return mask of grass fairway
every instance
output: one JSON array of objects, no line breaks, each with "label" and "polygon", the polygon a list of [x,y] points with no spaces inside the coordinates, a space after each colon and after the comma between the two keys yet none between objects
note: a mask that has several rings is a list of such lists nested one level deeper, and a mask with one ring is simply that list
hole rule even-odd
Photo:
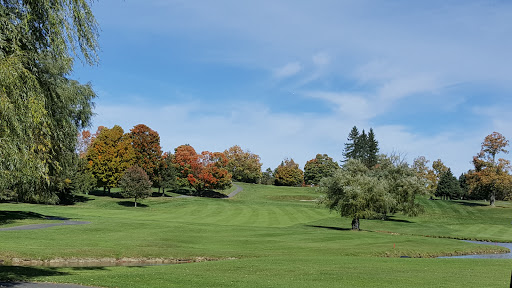
[{"label": "grass fairway", "polygon": [[311,201],[299,201],[313,199],[319,196],[313,188],[296,188],[238,184],[245,189],[232,199],[182,198],[152,198],[142,201],[145,206],[136,208],[125,206],[124,200],[90,195],[88,201],[71,206],[56,206],[21,204],[0,204],[0,217],[10,217],[8,221],[0,222],[0,227],[41,221],[40,216],[57,216],[92,222],[86,225],[52,227],[47,229],[24,231],[0,231],[0,259],[111,258],[183,258],[208,257],[222,260],[187,264],[135,267],[53,268],[0,266],[0,279],[75,283],[105,287],[386,287],[506,287],[510,280],[512,261],[489,259],[404,259],[399,256],[422,257],[489,251],[502,248],[471,244],[443,237],[512,241],[512,208],[505,202],[499,202],[496,209],[477,202],[458,202],[422,200],[426,208],[425,214],[414,218],[395,216],[392,221],[361,221],[361,232],[350,231],[350,219],[342,218]]}]

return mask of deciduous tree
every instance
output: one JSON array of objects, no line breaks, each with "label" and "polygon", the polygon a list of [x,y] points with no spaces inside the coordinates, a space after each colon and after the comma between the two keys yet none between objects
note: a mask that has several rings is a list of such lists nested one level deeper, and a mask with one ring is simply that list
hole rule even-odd
[{"label": "deciduous tree", "polygon": [[339,165],[330,157],[326,154],[317,154],[315,158],[307,162],[304,167],[304,178],[305,184],[312,185],[318,185],[322,178],[329,177],[333,176],[335,171],[339,169]]},{"label": "deciduous tree", "polygon": [[324,178],[321,182],[320,189],[325,195],[322,201],[330,210],[337,211],[340,215],[352,218],[352,230],[360,230],[360,219],[385,219],[388,215],[399,212],[409,215],[417,215],[421,210],[421,206],[415,202],[416,195],[425,193],[425,187],[423,183],[416,175],[414,170],[405,165],[394,165],[392,159],[384,157],[380,161],[380,165],[374,169],[368,169],[361,161],[354,159],[349,160],[340,170],[336,171],[333,177]]},{"label": "deciduous tree", "polygon": [[126,198],[134,198],[134,206],[137,207],[137,199],[144,199],[148,197],[152,194],[151,188],[152,184],[149,177],[146,173],[142,168],[135,165],[125,170],[119,182],[119,186],[122,188],[121,195]]},{"label": "deciduous tree", "polygon": [[143,124],[138,124],[131,129],[129,135],[135,154],[135,164],[143,169],[150,178],[153,183],[158,183],[158,166],[161,160],[162,154],[160,143],[160,137],[158,133],[147,126]]},{"label": "deciduous tree", "polygon": [[224,151],[224,153],[229,161],[226,168],[232,174],[232,178],[236,181],[244,182],[249,183],[257,183],[261,177],[261,167],[260,158],[258,155],[254,154],[247,150],[245,152],[240,146],[236,145]]},{"label": "deciduous tree", "polygon": [[473,159],[474,170],[470,170],[466,176],[468,182],[470,187],[470,195],[482,195],[490,200],[490,205],[494,207],[496,199],[503,199],[507,198],[510,192],[512,183],[512,177],[509,172],[511,171],[510,161],[502,158],[496,159],[496,155],[500,153],[508,153],[507,147],[510,143],[503,135],[497,132],[493,133],[485,137],[484,141],[481,146],[481,150]]},{"label": "deciduous tree", "polygon": [[133,149],[129,135],[125,134],[123,130],[120,126],[115,125],[112,129],[104,128],[100,130],[97,137],[95,138],[87,152],[87,159],[89,164],[89,168],[93,174],[97,181],[97,186],[106,188],[110,192],[111,187],[116,187],[125,170],[133,165],[135,160],[135,153]]},{"label": "deciduous tree", "polygon": [[228,161],[227,157],[222,152],[214,152],[204,151],[200,154],[197,154],[192,146],[188,145],[181,145],[175,149],[174,162],[178,171],[178,185],[188,185],[195,189],[199,193],[208,189],[225,189],[231,187],[231,175],[226,168]]},{"label": "deciduous tree", "polygon": [[86,0],[66,1],[16,1],[0,0],[0,118],[0,194],[7,190],[12,195],[17,194],[17,200],[53,203],[59,202],[55,188],[65,180],[66,174],[73,169],[76,139],[79,130],[87,126],[92,115],[92,99],[96,96],[89,84],[82,84],[68,78],[73,66],[73,56],[82,56],[87,63],[97,63],[97,24]]},{"label": "deciduous tree", "polygon": [[269,166],[263,173],[262,171],[262,175],[260,183],[264,185],[273,185],[275,180],[274,178],[272,169]]},{"label": "deciduous tree", "polygon": [[159,168],[160,182],[161,188],[163,189],[162,194],[163,196],[166,189],[173,189],[177,188],[177,179],[178,175],[175,164],[173,164],[174,156],[171,152],[165,152],[162,157],[161,164]]},{"label": "deciduous tree", "polygon": [[436,192],[439,181],[442,174],[448,170],[448,167],[444,165],[444,163],[440,160],[442,159],[438,159],[432,162],[432,169],[428,169],[426,179],[427,177],[428,183],[427,188],[432,194]]},{"label": "deciduous tree", "polygon": [[275,169],[274,176],[275,185],[280,186],[301,186],[304,180],[303,171],[299,167],[298,163],[295,163],[293,159],[286,159]]}]

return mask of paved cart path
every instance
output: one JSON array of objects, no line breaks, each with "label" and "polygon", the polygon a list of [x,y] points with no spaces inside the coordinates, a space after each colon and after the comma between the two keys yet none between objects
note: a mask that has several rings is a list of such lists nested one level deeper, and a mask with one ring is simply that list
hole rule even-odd
[{"label": "paved cart path", "polygon": [[24,282],[0,282],[0,287],[4,287],[23,288],[95,288],[97,287],[88,286],[84,286],[73,284],[66,284],[46,283]]},{"label": "paved cart path", "polygon": [[235,184],[233,184],[236,188],[236,190],[230,193],[227,197],[227,198],[231,198],[233,197],[243,190],[243,188]]},{"label": "paved cart path", "polygon": [[76,225],[89,224],[92,222],[82,221],[74,221],[67,219],[69,218],[53,217],[47,217],[48,220],[63,220],[63,222],[58,223],[38,224],[34,224],[18,226],[11,227],[5,228],[0,228],[0,231],[7,231],[26,230],[31,230],[42,229],[57,226],[72,225]]}]

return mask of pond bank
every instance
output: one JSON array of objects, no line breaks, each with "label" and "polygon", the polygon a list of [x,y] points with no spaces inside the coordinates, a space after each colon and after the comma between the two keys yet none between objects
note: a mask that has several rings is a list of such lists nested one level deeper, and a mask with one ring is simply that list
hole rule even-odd
[{"label": "pond bank", "polygon": [[492,254],[473,254],[469,255],[453,256],[449,256],[437,257],[440,258],[458,258],[479,259],[512,259],[512,243],[494,242],[476,241],[464,240],[460,240],[462,241],[475,244],[490,245],[498,246],[508,248],[509,252],[508,253]]},{"label": "pond bank", "polygon": [[96,259],[92,258],[79,258],[63,259],[59,258],[48,260],[31,260],[15,258],[11,259],[9,265],[16,266],[27,266],[50,267],[101,267],[124,266],[141,266],[164,265],[180,264],[212,261],[229,260],[233,260],[237,258],[215,258],[198,257],[187,259],[163,258],[122,258],[118,259],[114,258],[100,258]]}]

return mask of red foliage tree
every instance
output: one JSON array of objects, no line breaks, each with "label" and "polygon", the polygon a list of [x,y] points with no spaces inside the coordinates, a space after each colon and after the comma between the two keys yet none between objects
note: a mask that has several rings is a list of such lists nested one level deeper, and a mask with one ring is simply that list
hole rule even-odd
[{"label": "red foliage tree", "polygon": [[175,153],[173,161],[178,171],[178,185],[182,186],[189,185],[199,192],[209,189],[224,189],[231,186],[231,175],[226,168],[228,160],[224,153],[204,151],[200,154],[197,154],[194,148],[189,145],[181,145],[175,149]]},{"label": "red foliage tree", "polygon": [[153,182],[158,182],[158,166],[162,156],[162,152],[160,144],[160,138],[158,133],[147,126],[143,124],[138,124],[131,129],[129,135],[133,147],[135,152],[135,164],[142,168]]}]

